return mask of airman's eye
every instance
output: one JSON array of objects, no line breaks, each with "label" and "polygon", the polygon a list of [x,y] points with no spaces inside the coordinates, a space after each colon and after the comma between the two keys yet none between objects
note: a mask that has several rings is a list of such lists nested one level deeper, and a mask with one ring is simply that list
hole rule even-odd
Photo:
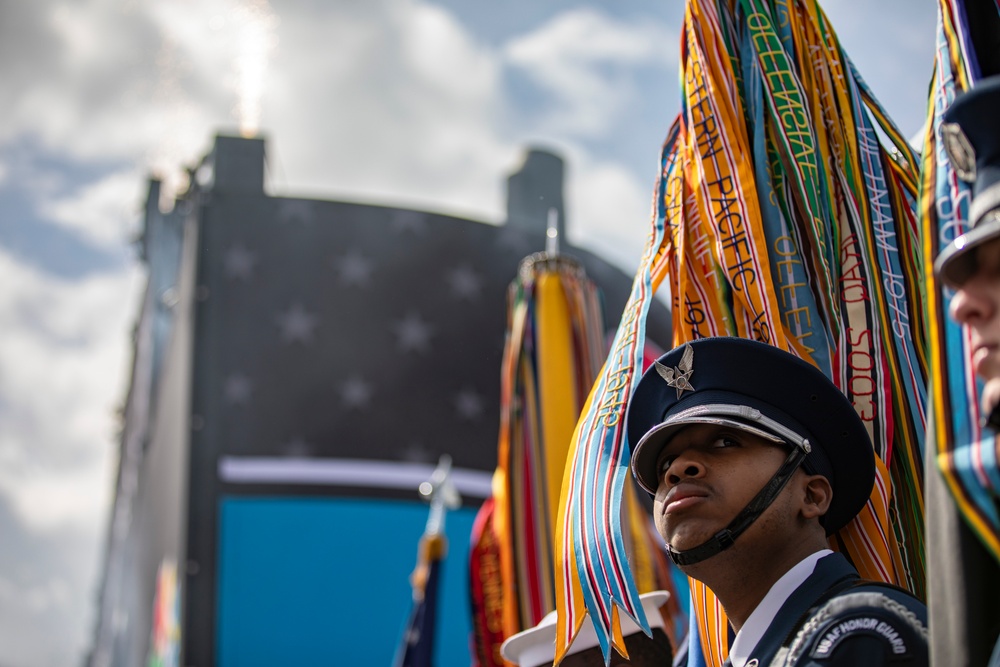
[{"label": "airman's eye", "polygon": [[739,442],[735,439],[730,437],[720,436],[716,442],[716,447],[722,448],[731,447],[735,447],[739,445]]},{"label": "airman's eye", "polygon": [[667,456],[661,461],[660,466],[660,472],[661,474],[665,473],[672,463],[676,458],[675,456]]},{"label": "airman's eye", "polygon": [[994,242],[982,245],[975,251],[979,269],[986,275],[995,275],[1000,274],[1000,244]]}]

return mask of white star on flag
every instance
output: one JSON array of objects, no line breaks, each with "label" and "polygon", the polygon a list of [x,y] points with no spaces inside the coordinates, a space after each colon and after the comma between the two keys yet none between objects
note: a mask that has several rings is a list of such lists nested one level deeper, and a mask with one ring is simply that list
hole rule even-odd
[{"label": "white star on flag", "polygon": [[413,351],[421,353],[428,351],[432,332],[431,328],[417,313],[411,313],[405,319],[398,321],[394,327],[397,337],[397,345],[401,351]]},{"label": "white star on flag", "polygon": [[421,441],[411,441],[404,450],[401,451],[400,460],[411,462],[422,463],[432,460],[430,454]]},{"label": "white star on flag", "polygon": [[335,264],[340,276],[340,281],[344,284],[364,287],[368,284],[373,270],[373,263],[359,252],[354,251],[336,260]]},{"label": "white star on flag", "polygon": [[479,394],[473,390],[466,388],[461,391],[455,396],[454,403],[456,411],[461,418],[468,420],[473,421],[479,418],[483,411],[483,401]]},{"label": "white star on flag", "polygon": [[241,244],[236,244],[227,250],[224,256],[223,260],[225,271],[229,277],[246,281],[252,276],[256,261],[256,255]]},{"label": "white star on flag", "polygon": [[285,223],[297,222],[302,223],[311,223],[314,213],[312,203],[308,201],[295,199],[286,199],[279,202],[278,217],[280,222]]},{"label": "white star on flag", "polygon": [[294,436],[288,441],[281,445],[281,449],[286,455],[293,456],[305,456],[310,454],[311,447],[301,436]]},{"label": "white star on flag", "polygon": [[311,342],[314,335],[314,330],[318,324],[318,318],[307,311],[301,304],[295,303],[286,311],[277,317],[278,326],[281,330],[281,337],[286,343],[299,342],[306,343]]},{"label": "white star on flag", "polygon": [[231,405],[244,405],[249,402],[254,389],[252,381],[244,375],[236,373],[226,378],[223,390],[226,402]]},{"label": "white star on flag", "polygon": [[451,289],[452,294],[458,298],[466,300],[475,301],[479,298],[482,286],[482,280],[470,266],[460,266],[449,273],[447,279]]},{"label": "white star on flag", "polygon": [[531,241],[527,233],[513,227],[508,223],[503,226],[496,238],[496,244],[502,248],[514,251],[519,254],[527,254],[533,250],[540,251],[541,247],[531,247]]},{"label": "white star on flag", "polygon": [[397,211],[394,215],[392,221],[392,227],[397,233],[410,232],[416,234],[422,233],[425,229],[426,223],[424,214],[416,211]]},{"label": "white star on flag", "polygon": [[350,378],[341,385],[340,392],[341,398],[345,407],[351,409],[363,409],[369,405],[373,391],[372,386],[358,375]]}]

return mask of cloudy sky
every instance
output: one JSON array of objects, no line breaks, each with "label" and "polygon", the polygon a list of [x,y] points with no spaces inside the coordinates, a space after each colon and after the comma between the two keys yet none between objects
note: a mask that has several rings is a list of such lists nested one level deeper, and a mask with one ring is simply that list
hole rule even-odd
[{"label": "cloudy sky", "polygon": [[[63,0],[0,0],[0,356],[0,666],[75,665],[89,644],[100,558],[116,460],[117,411],[122,404],[130,356],[129,337],[145,275],[133,249],[148,174],[157,173],[174,189],[183,183],[183,169],[205,154],[215,133],[236,133],[240,123],[258,123],[268,140],[270,193],[406,205],[496,222],[503,220],[504,180],[529,144],[559,149],[568,161],[567,214],[572,240],[600,252],[631,274],[642,248],[661,141],[678,108],[678,40],[682,0],[503,0]],[[860,70],[908,137],[922,124],[932,53],[936,4],[931,0],[829,0],[823,4]]]}]

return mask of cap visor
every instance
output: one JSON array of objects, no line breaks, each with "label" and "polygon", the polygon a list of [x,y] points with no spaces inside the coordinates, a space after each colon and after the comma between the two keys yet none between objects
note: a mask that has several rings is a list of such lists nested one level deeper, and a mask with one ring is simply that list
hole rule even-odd
[{"label": "cap visor", "polygon": [[668,419],[646,433],[636,446],[632,458],[632,466],[633,474],[641,487],[654,496],[660,479],[656,467],[658,457],[666,443],[679,431],[685,427],[694,424],[707,424],[730,427],[762,438],[775,443],[786,443],[784,439],[766,430],[736,419],[706,415],[689,415],[679,414],[676,419]]},{"label": "cap visor", "polygon": [[954,288],[960,287],[976,272],[978,265],[974,250],[980,245],[1000,236],[1000,219],[994,217],[993,219],[985,220],[968,232],[958,237],[942,250],[935,261],[934,270],[939,279]]}]

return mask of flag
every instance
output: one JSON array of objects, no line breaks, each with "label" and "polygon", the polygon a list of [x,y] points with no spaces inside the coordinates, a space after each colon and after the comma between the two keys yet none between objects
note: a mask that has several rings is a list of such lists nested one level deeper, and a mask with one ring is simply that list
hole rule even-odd
[{"label": "flag", "polygon": [[413,596],[413,607],[404,632],[402,645],[397,654],[396,667],[430,667],[434,664],[433,660],[437,614],[437,602],[441,566],[447,550],[447,541],[443,534],[425,534],[420,540],[418,564],[412,576]]},{"label": "flag", "polygon": [[1000,558],[1000,519],[995,501],[1000,490],[1000,471],[995,454],[995,435],[980,425],[980,384],[975,375],[966,331],[946,314],[952,290],[938,283],[933,271],[933,262],[944,247],[970,228],[971,186],[957,175],[945,152],[942,132],[943,116],[955,98],[985,77],[1000,74],[1000,54],[995,47],[1000,28],[996,0],[939,0],[935,56],[922,150],[920,215],[928,304],[926,319],[929,341],[931,373],[928,444],[926,452],[929,538],[937,547],[927,553],[932,579],[927,583],[935,603],[929,607],[931,657],[934,664],[987,664],[994,644],[1000,615],[984,594],[984,582],[996,580]]},{"label": "flag", "polygon": [[[470,563],[475,651],[480,667],[500,666],[499,646],[505,639],[540,622],[545,615],[556,608],[555,542],[561,490],[575,425],[606,351],[601,300],[597,288],[577,261],[552,249],[524,258],[508,292],[508,327],[501,374],[501,426],[498,441],[498,463],[493,482],[493,498],[482,507],[476,522]],[[661,589],[673,591],[673,582],[660,541],[630,482],[623,492],[627,502],[622,511],[628,526],[624,540],[637,562],[636,575],[640,593]],[[675,619],[681,608],[673,603],[670,630],[684,623]],[[498,577],[490,581],[484,574],[496,572]]]},{"label": "flag", "polygon": [[[924,314],[926,293],[917,214],[918,160],[841,46],[829,21],[815,0],[687,0],[679,58],[683,105],[664,141],[650,234],[612,349],[578,421],[559,512],[557,657],[564,654],[588,612],[606,654],[621,647],[618,614],[625,613],[642,624],[632,564],[626,554],[620,511],[632,447],[622,429],[629,395],[640,377],[645,318],[651,296],[665,279],[670,281],[675,346],[705,336],[742,336],[777,346],[815,364],[846,394],[867,426],[877,459],[877,480],[869,503],[854,521],[831,538],[831,547],[846,552],[864,577],[901,585],[923,598],[924,582],[922,459],[926,414],[928,366]],[[727,617],[711,590],[691,580],[693,657],[715,667],[722,665],[728,655]]]},{"label": "flag", "polygon": [[431,667],[433,663],[440,571],[447,552],[447,541],[444,532],[447,509],[459,507],[461,500],[450,478],[451,456],[443,455],[430,480],[421,484],[419,493],[431,503],[426,526],[418,547],[417,565],[411,576],[413,606],[394,660],[394,667]]},{"label": "flag", "polygon": [[505,663],[500,651],[502,643],[505,639],[503,620],[503,582],[501,572],[499,546],[493,523],[495,499],[491,497],[484,501],[473,524],[470,551],[470,601],[473,630],[472,644],[474,655],[473,667],[504,667]]},{"label": "flag", "polygon": [[[976,380],[967,333],[947,316],[947,302],[953,292],[940,286],[933,275],[933,261],[942,248],[970,228],[971,185],[958,177],[944,153],[941,135],[942,117],[956,95],[972,87],[983,75],[988,61],[997,57],[993,50],[996,35],[980,35],[983,45],[978,54],[974,38],[976,26],[982,31],[997,25],[997,4],[993,1],[939,0],[937,46],[923,153],[921,214],[924,236],[925,273],[929,288],[928,330],[934,352],[932,382],[934,438],[937,449],[934,461],[965,520],[995,559],[1000,560],[1000,513],[995,502],[1000,490],[1000,474],[995,453],[995,435],[981,424],[980,399],[981,384]],[[969,20],[973,10],[980,16],[975,27]],[[993,12],[992,20],[984,12]]]}]

